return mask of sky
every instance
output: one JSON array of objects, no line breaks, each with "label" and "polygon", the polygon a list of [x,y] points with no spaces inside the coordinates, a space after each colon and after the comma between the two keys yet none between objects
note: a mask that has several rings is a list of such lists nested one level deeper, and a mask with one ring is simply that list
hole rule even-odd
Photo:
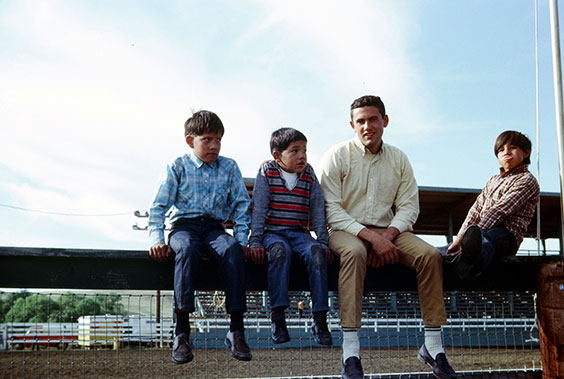
[{"label": "sky", "polygon": [[512,128],[528,134],[533,142],[531,172],[540,177],[541,191],[560,192],[548,1],[539,1],[539,64],[540,176],[537,172],[535,69],[535,12],[533,0],[453,0],[242,1],[50,1],[0,0],[0,246],[67,247],[101,249],[148,249],[148,232],[133,230],[132,225],[146,226],[146,219],[134,217],[132,212],[149,208],[157,181],[167,163],[190,150],[183,138],[183,124],[193,111],[204,109],[215,111],[226,125],[221,154],[236,159],[244,177],[254,178],[261,162],[270,158],[268,144],[271,131],[286,126],[297,128],[308,137],[308,161],[317,169],[322,154],[331,146],[355,136],[349,124],[349,106],[354,99],[367,94],[382,96],[390,119],[383,141],[401,148],[409,157],[419,186],[479,188],[499,169],[492,147],[497,134]]}]

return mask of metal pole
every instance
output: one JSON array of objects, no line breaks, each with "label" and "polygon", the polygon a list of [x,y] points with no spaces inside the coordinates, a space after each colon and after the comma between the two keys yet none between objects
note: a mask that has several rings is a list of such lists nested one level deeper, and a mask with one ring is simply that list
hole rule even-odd
[{"label": "metal pole", "polygon": [[[561,216],[564,221],[564,204],[563,200],[564,178],[564,116],[563,109],[562,84],[561,59],[560,48],[558,12],[557,0],[550,0],[551,37],[552,43],[553,71],[553,75],[555,96],[556,124],[558,141],[559,159],[560,186],[561,202]],[[563,253],[563,247],[562,238],[564,238],[564,223],[562,221],[561,230],[561,239],[560,243],[561,249],[561,256]]]},{"label": "metal pole", "polygon": [[[535,0],[534,4],[535,14],[535,77],[536,123],[536,144],[537,178],[539,185],[541,184],[540,169],[540,122],[539,87],[539,67],[538,40],[539,42],[538,33],[538,0]],[[541,215],[540,196],[536,206],[537,230],[536,237],[537,241],[537,255],[541,256]]]},{"label": "metal pole", "polygon": [[156,324],[159,331],[159,334],[157,343],[157,347],[162,347],[163,335],[164,329],[162,324],[161,323],[161,306],[160,301],[161,297],[160,294],[160,290],[156,290]]}]

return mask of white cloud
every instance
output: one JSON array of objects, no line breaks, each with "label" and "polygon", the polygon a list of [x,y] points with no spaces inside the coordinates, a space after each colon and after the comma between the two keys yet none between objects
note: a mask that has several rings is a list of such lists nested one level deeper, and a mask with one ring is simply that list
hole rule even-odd
[{"label": "white cloud", "polygon": [[[221,14],[208,29],[201,29],[195,36],[184,18],[198,12],[198,3],[182,4],[183,12],[170,12],[171,23],[187,25],[181,34],[171,38],[165,21],[138,7],[130,13],[107,1],[102,6],[116,9],[114,13],[86,9],[84,2],[24,2],[1,3],[0,25],[8,48],[0,53],[2,91],[0,95],[0,124],[4,131],[0,159],[11,171],[32,185],[21,186],[15,178],[7,178],[4,187],[21,207],[75,213],[110,213],[147,207],[158,176],[165,163],[186,151],[182,127],[192,108],[216,110],[227,128],[222,152],[238,161],[244,175],[253,177],[261,161],[269,157],[268,142],[271,131],[281,126],[295,126],[309,137],[310,161],[315,165],[326,148],[352,135],[348,125],[348,105],[355,97],[368,93],[382,94],[394,117],[395,127],[385,133],[404,135],[421,127],[427,100],[421,96],[421,86],[416,69],[411,67],[408,54],[414,20],[407,5],[390,2],[304,2],[292,1],[244,4],[255,21],[249,26],[241,24],[238,35],[228,37],[238,42],[230,46],[212,45],[204,57],[196,44],[222,26]],[[47,219],[89,231],[88,244],[96,234],[109,241],[139,241],[138,234],[130,234],[130,223],[121,219],[95,219],[68,220],[52,217]],[[47,221],[22,214],[15,219],[37,225]],[[63,236],[48,239],[53,243],[65,243]],[[6,234],[1,237],[13,244],[19,244]],[[411,112],[399,112],[399,104],[409,108]]]}]

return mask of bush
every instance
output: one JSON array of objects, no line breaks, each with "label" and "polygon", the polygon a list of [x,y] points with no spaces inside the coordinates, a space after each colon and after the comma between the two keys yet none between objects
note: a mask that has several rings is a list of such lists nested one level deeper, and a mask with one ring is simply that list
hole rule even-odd
[{"label": "bush", "polygon": [[124,315],[124,308],[121,302],[121,296],[116,294],[99,294],[91,295],[67,293],[60,295],[31,294],[23,290],[22,292],[12,293],[6,296],[0,303],[0,320],[7,322],[76,322],[79,317],[86,315],[102,315],[107,314],[120,315]]}]

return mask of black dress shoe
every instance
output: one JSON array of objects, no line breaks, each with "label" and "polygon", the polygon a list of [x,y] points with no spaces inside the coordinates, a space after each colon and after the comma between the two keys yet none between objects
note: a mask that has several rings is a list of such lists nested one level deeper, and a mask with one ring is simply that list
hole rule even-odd
[{"label": "black dress shoe", "polygon": [[461,241],[461,251],[460,256],[455,266],[455,271],[461,279],[465,279],[470,276],[478,258],[480,256],[482,247],[482,233],[480,229],[477,225],[472,225],[466,229]]},{"label": "black dress shoe", "polygon": [[271,322],[271,336],[273,343],[278,344],[289,342],[290,338],[286,323],[284,319],[276,320]]},{"label": "black dress shoe", "polygon": [[364,377],[363,369],[361,363],[360,358],[355,356],[351,356],[344,362],[342,362],[342,379],[363,379]]},{"label": "black dress shoe", "polygon": [[232,332],[228,332],[225,341],[226,346],[231,349],[231,355],[235,358],[242,361],[250,361],[252,358],[252,354],[249,347],[246,343],[243,330],[236,330]]},{"label": "black dress shoe", "polygon": [[321,321],[313,322],[312,331],[314,339],[318,344],[326,346],[332,346],[332,337],[327,325],[327,322],[325,320]]},{"label": "black dress shoe", "polygon": [[450,365],[444,353],[439,353],[434,360],[429,353],[424,343],[419,350],[418,359],[422,362],[426,363],[432,367],[433,375],[438,378],[443,379],[447,379],[459,377],[457,375]]},{"label": "black dress shoe", "polygon": [[178,364],[182,364],[187,363],[193,360],[194,356],[192,352],[191,344],[190,339],[187,333],[181,333],[175,337],[173,345],[172,356],[172,362]]}]

